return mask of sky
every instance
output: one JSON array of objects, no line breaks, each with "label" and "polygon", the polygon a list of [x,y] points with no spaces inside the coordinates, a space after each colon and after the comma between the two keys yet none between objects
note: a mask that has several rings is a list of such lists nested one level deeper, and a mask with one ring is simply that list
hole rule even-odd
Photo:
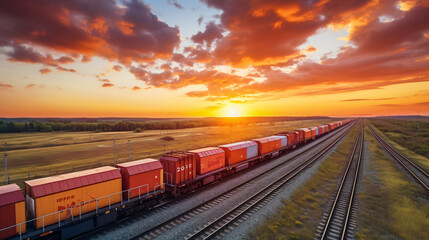
[{"label": "sky", "polygon": [[358,116],[420,114],[429,116],[429,0],[347,0],[200,0],[81,0],[67,1],[33,0],[0,1],[0,117],[216,117],[257,116]]}]

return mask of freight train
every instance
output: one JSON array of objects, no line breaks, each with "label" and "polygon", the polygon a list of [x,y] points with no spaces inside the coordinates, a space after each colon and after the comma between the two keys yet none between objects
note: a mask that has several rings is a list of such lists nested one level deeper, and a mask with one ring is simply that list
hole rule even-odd
[{"label": "freight train", "polygon": [[52,239],[69,239],[114,222],[120,219],[158,204],[163,199],[167,197],[176,198],[188,192],[196,190],[203,186],[285,153],[353,121],[349,119],[309,128],[302,128],[294,131],[282,132],[272,136],[234,143],[182,152],[171,152],[165,155],[160,159],[146,159],[118,164],[114,167],[108,166],[60,175],[25,181],[25,195],[19,186],[15,184],[0,186],[0,239],[13,238],[37,239],[41,238]]}]

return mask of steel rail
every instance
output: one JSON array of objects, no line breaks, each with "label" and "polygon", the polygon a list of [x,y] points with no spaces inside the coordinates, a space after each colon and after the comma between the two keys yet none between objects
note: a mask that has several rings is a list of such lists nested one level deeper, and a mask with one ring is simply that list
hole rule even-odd
[{"label": "steel rail", "polygon": [[[362,154],[363,146],[363,130],[362,125],[360,131],[357,137],[352,151],[349,158],[347,166],[342,178],[339,186],[327,220],[325,224],[324,229],[322,235],[320,239],[328,239],[328,232],[331,226],[333,217],[335,213],[340,214],[340,210],[338,210],[338,206],[342,193],[347,195],[342,197],[349,197],[346,215],[344,217],[344,224],[342,228],[341,234],[341,239],[344,239],[345,234],[352,205],[359,169]],[[359,155],[357,161],[355,174],[354,175],[352,189],[346,190],[344,186],[351,170],[353,162],[355,158],[358,145],[360,145],[359,150]],[[351,193],[347,194],[347,192],[348,191]]]},{"label": "steel rail", "polygon": [[[296,176],[323,156],[328,151],[334,146],[351,130],[354,125],[351,126],[351,127],[331,143],[288,172],[284,174],[280,177],[264,188],[254,194],[248,198],[232,209],[222,215],[200,229],[190,235],[185,239],[198,239],[206,233],[208,229],[214,228],[216,229],[201,239],[208,239],[213,237],[251,209],[256,206],[263,201],[269,196],[278,190]],[[216,228],[215,225],[222,222],[225,221],[220,226]],[[242,210],[238,210],[242,207],[246,207]],[[232,214],[236,211],[240,211],[236,214]],[[251,201],[256,199],[257,200],[252,203]]]},{"label": "steel rail", "polygon": [[[393,158],[395,160],[406,170],[407,170],[409,174],[421,184],[425,190],[429,192],[429,188],[428,186],[423,179],[416,175],[418,174],[422,174],[424,178],[425,176],[426,178],[426,182],[428,182],[428,175],[424,170],[419,167],[406,157],[398,151],[383,139],[372,127],[373,126],[368,125],[369,128],[372,133],[376,139],[385,151],[389,153]],[[408,163],[413,167],[417,170],[415,171],[411,170],[404,162],[404,161]]]}]

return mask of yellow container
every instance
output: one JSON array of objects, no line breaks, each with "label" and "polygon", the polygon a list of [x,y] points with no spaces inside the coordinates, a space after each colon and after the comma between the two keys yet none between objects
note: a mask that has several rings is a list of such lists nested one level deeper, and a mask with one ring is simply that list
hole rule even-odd
[{"label": "yellow container", "polygon": [[102,208],[121,201],[122,182],[119,170],[113,167],[102,167],[94,169],[29,181],[25,182],[27,192],[26,196],[27,210],[29,214],[32,218],[40,218],[35,221],[35,227],[38,229],[56,223],[60,220],[62,221],[68,218],[75,217],[88,212],[95,211],[97,207]]}]

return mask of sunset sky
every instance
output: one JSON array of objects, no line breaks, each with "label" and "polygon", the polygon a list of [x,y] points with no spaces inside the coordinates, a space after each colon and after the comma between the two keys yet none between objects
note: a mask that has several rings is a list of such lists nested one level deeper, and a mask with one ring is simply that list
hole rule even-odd
[{"label": "sunset sky", "polygon": [[307,116],[318,115],[341,116],[414,114],[429,115],[429,0],[418,1],[360,0],[294,0],[149,0],[142,1],[86,0],[60,1],[50,0],[0,1],[0,117],[191,117],[232,116]]}]

